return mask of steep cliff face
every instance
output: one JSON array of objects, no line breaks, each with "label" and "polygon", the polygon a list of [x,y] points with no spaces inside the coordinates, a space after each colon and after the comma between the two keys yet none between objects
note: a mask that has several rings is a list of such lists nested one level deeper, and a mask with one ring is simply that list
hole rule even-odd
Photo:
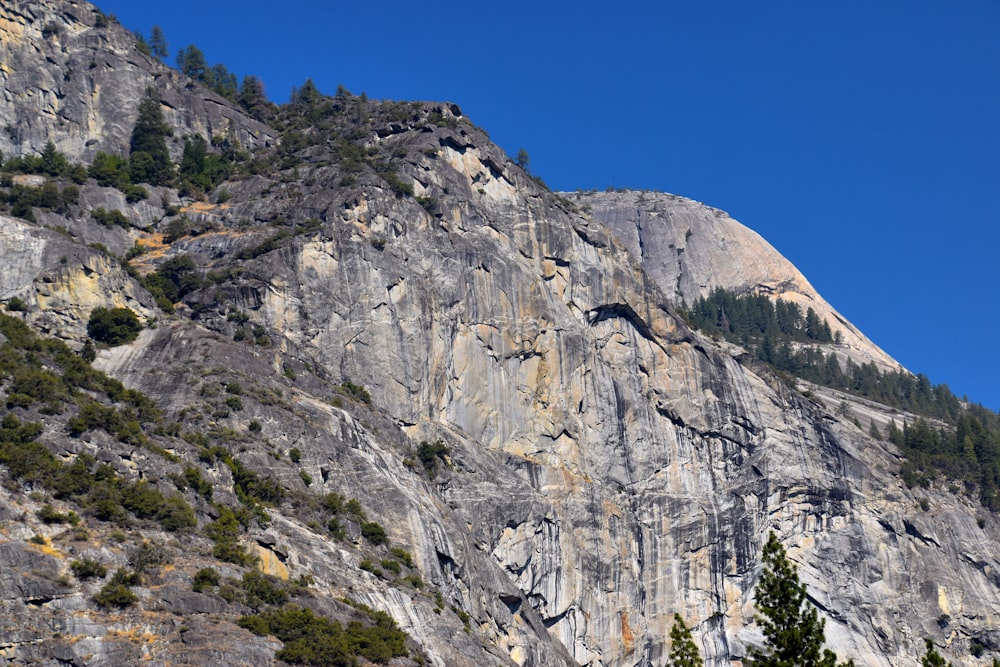
[{"label": "steep cliff face", "polygon": [[[947,493],[933,499],[929,516],[895,476],[898,455],[783,386],[763,370],[743,367],[688,331],[671,315],[664,296],[612,236],[586,216],[569,213],[535,187],[479,134],[435,131],[394,138],[442,150],[434,159],[421,152],[403,170],[417,191],[436,199],[437,216],[379,187],[332,201],[327,190],[299,203],[325,219],[323,238],[304,242],[270,269],[244,305],[274,329],[284,331],[295,352],[335,375],[364,381],[380,407],[417,439],[429,428],[446,427],[457,441],[507,455],[506,463],[524,476],[543,515],[523,515],[502,488],[466,490],[458,474],[443,494],[468,504],[456,507],[542,615],[549,629],[581,664],[657,664],[671,613],[680,609],[698,625],[711,665],[739,657],[754,634],[746,628],[761,536],[772,527],[788,539],[818,602],[830,618],[828,632],[839,650],[868,664],[891,664],[914,657],[942,612],[950,615],[953,637],[994,633],[998,600],[992,523],[980,530],[973,509]],[[380,248],[365,241],[373,236],[386,241]],[[309,176],[323,182],[321,169]]]},{"label": "steep cliff face", "polygon": [[229,137],[248,147],[263,145],[275,139],[274,131],[242,114],[227,100],[199,86],[192,85],[178,73],[136,50],[134,36],[87,2],[46,2],[35,0],[9,0],[0,7],[0,123],[6,130],[0,133],[0,150],[5,156],[40,154],[47,141],[53,141],[58,149],[72,159],[91,160],[97,151],[128,155],[129,140],[137,115],[137,104],[149,86],[155,88],[160,95],[166,122],[175,130],[171,148],[175,158],[181,154],[184,136],[194,134]]},{"label": "steep cliff face", "polygon": [[[591,201],[594,218],[540,188],[451,105],[357,103],[365,124],[358,147],[393,166],[354,173],[326,142],[316,142],[292,170],[232,180],[225,205],[180,202],[206,233],[185,236],[133,262],[145,272],[166,258],[189,255],[211,281],[189,294],[174,316],[154,311],[151,297],[116,262],[84,244],[97,241],[118,253],[174,220],[167,210],[120,204],[135,227],[106,231],[80,210],[48,224],[71,224],[75,238],[0,216],[0,244],[15,260],[0,267],[3,296],[17,295],[30,306],[26,321],[80,346],[93,305],[126,305],[157,323],[131,344],[99,351],[96,367],[151,396],[183,430],[205,428],[253,470],[277,480],[296,500],[268,507],[271,520],[240,538],[260,556],[259,568],[280,578],[313,577],[309,606],[344,616],[343,596],[390,613],[433,665],[663,665],[674,611],[692,624],[709,666],[735,665],[760,637],[751,620],[761,546],[770,529],[781,537],[827,622],[828,644],[862,666],[914,664],[928,635],[959,665],[983,664],[967,656],[970,639],[1000,651],[1000,525],[961,496],[939,488],[913,493],[898,480],[899,452],[805,397],[740,352],[718,346],[683,325],[670,302],[707,287],[729,248],[754,246],[745,229],[708,225],[708,210],[677,203],[699,223],[673,234],[674,251],[634,253],[598,220],[634,222],[605,213],[637,206],[632,194]],[[211,545],[199,529],[178,542],[143,525],[142,534],[172,549],[173,567],[144,590],[140,609],[111,617],[88,602],[92,589],[51,584],[70,556],[92,553],[119,563],[126,559],[103,524],[88,517],[89,543],[77,546],[33,518],[40,500],[15,484],[3,499],[6,547],[21,560],[0,560],[0,592],[13,617],[34,625],[2,650],[23,663],[108,665],[138,657],[216,664],[270,664],[277,642],[238,630],[232,622],[248,608],[190,591],[190,576],[208,563],[237,578],[243,570],[213,561]],[[86,450],[163,486],[186,464],[198,466],[215,487],[218,501],[237,503],[230,470],[166,428],[154,437],[179,463],[103,437],[70,438],[59,419],[18,411],[46,421],[45,441],[68,460]],[[367,543],[354,523],[340,539],[316,527],[311,503],[330,491],[361,499],[368,516],[385,526],[391,544],[411,552],[424,589],[360,565],[389,555]],[[789,279],[816,309],[821,301],[796,270],[771,256],[762,240],[762,270],[740,249],[726,283],[787,289]],[[52,15],[91,16],[89,7],[53,1],[19,6],[26,35]],[[418,442],[441,439],[451,452],[433,479],[414,461]],[[39,134],[70,146],[77,131],[50,120]],[[697,270],[675,270],[679,247],[706,253]],[[368,388],[370,406],[335,388],[345,379]],[[25,543],[35,531],[62,545],[55,555]],[[54,572],[40,594],[25,569]],[[107,201],[112,192],[90,183],[83,201]],[[242,386],[239,410],[221,401],[234,382]],[[197,500],[201,529],[219,511]],[[651,209],[682,217],[657,195]],[[226,637],[221,647],[206,648],[209,636]],[[17,113],[10,102],[0,105],[0,117]]]},{"label": "steep cliff face", "polygon": [[641,259],[643,266],[673,302],[691,304],[717,287],[737,292],[761,294],[795,303],[805,312],[810,307],[843,338],[835,348],[839,357],[852,359],[858,365],[874,362],[882,371],[901,370],[902,366],[877,346],[819,295],[802,273],[760,236],[719,210],[683,197],[662,193],[629,191],[625,192],[580,192],[563,194],[610,228],[634,256]]}]

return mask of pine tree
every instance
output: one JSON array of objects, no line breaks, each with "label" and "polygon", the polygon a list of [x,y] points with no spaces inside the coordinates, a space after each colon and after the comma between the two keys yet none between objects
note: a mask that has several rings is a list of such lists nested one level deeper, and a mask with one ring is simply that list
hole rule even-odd
[{"label": "pine tree", "polygon": [[898,446],[902,446],[904,439],[903,432],[900,431],[893,418],[889,423],[887,433],[887,437],[889,441]]},{"label": "pine tree", "polygon": [[151,51],[153,56],[162,61],[169,56],[168,44],[162,29],[158,26],[153,26],[151,33],[150,42]]},{"label": "pine tree", "polygon": [[515,158],[515,163],[523,169],[526,173],[530,173],[530,156],[526,148],[520,147]]},{"label": "pine tree", "polygon": [[138,117],[131,136],[130,173],[132,183],[149,183],[155,185],[166,185],[171,181],[173,174],[173,166],[171,162],[165,138],[172,133],[171,128],[164,122],[160,101],[154,89],[148,88],[145,96],[139,104]]},{"label": "pine tree", "polygon": [[[765,648],[751,647],[749,653],[751,667],[837,667],[836,656],[832,651],[822,648],[824,641],[824,621],[819,619],[817,609],[806,602],[806,585],[800,583],[796,567],[787,559],[786,554],[775,533],[771,532],[763,551],[764,569],[756,589],[755,602],[759,613],[756,617],[766,640]],[[848,661],[843,667],[853,667],[853,661]]]},{"label": "pine tree", "polygon": [[231,100],[236,101],[238,96],[238,83],[236,75],[229,71],[227,67],[221,63],[213,66],[208,72],[206,84],[210,86],[214,92]]},{"label": "pine tree", "polygon": [[194,45],[189,45],[188,47],[180,49],[176,56],[178,67],[182,73],[191,78],[200,82],[206,82],[209,74],[209,67],[204,54],[199,48]]},{"label": "pine tree", "polygon": [[137,31],[133,33],[136,41],[136,46],[137,50],[144,54],[148,56],[152,55],[151,48],[144,35],[140,32]]},{"label": "pine tree", "polygon": [[926,653],[921,659],[921,667],[952,667],[951,663],[945,661],[945,660],[936,650],[931,639],[925,639],[926,649]]},{"label": "pine tree", "polygon": [[68,163],[65,156],[57,150],[53,142],[51,140],[47,142],[41,155],[41,167],[43,172],[51,176],[57,176],[67,169]]},{"label": "pine tree", "polygon": [[666,667],[702,667],[703,663],[697,646],[694,642],[691,631],[686,625],[683,619],[679,614],[675,613],[674,618],[674,623],[670,632],[671,646]]},{"label": "pine tree", "polygon": [[274,106],[268,99],[262,82],[258,77],[250,75],[245,77],[242,82],[238,97],[238,103],[252,115],[256,118],[263,120],[269,118],[274,113]]}]

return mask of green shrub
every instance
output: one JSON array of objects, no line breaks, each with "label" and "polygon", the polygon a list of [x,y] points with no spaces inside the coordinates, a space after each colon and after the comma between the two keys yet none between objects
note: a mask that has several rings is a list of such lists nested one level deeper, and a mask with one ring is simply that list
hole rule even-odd
[{"label": "green shrub", "polygon": [[275,479],[260,475],[250,470],[237,460],[231,458],[226,462],[233,475],[234,481],[234,491],[238,498],[245,504],[253,504],[254,500],[267,504],[274,504],[280,502],[285,497],[285,491]]},{"label": "green shrub", "polygon": [[289,456],[290,460],[294,463],[299,463],[301,459],[301,451],[297,447],[293,447],[289,452]]},{"label": "green shrub", "polygon": [[14,296],[7,300],[6,305],[6,310],[14,312],[24,312],[27,310],[27,306],[21,298]]},{"label": "green shrub", "polygon": [[242,579],[242,586],[244,591],[246,604],[256,608],[262,605],[281,605],[287,602],[289,597],[288,591],[276,584],[276,580],[258,571],[254,570],[245,573]]},{"label": "green shrub", "polygon": [[138,546],[129,550],[127,562],[134,571],[137,583],[140,574],[148,571],[151,567],[164,565],[170,562],[170,558],[165,548],[161,545],[144,539]]},{"label": "green shrub", "polygon": [[74,574],[79,579],[84,580],[92,578],[104,578],[107,573],[107,568],[97,561],[89,558],[79,560],[75,560],[71,562],[70,567]]},{"label": "green shrub", "polygon": [[242,531],[240,523],[233,509],[223,506],[219,508],[220,514],[219,518],[209,524],[205,528],[205,533],[214,541],[213,556],[223,561],[245,566],[252,564],[255,560],[239,542],[239,537]]},{"label": "green shrub", "polygon": [[143,327],[134,312],[127,308],[117,308],[109,309],[101,307],[95,307],[92,312],[87,326],[88,335],[94,340],[114,346],[134,341]]},{"label": "green shrub", "polygon": [[197,525],[197,520],[193,509],[180,495],[167,496],[155,518],[163,529],[172,532],[193,528]]},{"label": "green shrub", "polygon": [[100,186],[122,188],[129,184],[129,174],[128,159],[120,156],[98,152],[88,170],[89,176],[95,179]]},{"label": "green shrub", "polygon": [[393,556],[404,564],[409,568],[414,568],[415,566],[411,554],[402,548],[395,547],[390,550],[390,552]]},{"label": "green shrub", "polygon": [[355,384],[350,380],[344,380],[341,385],[341,388],[345,390],[349,395],[361,401],[366,404],[371,405],[372,401],[370,393],[361,385]]},{"label": "green shrub", "polygon": [[164,243],[171,244],[188,234],[191,228],[190,222],[186,217],[182,217],[173,220],[168,224],[164,236]]},{"label": "green shrub", "polygon": [[372,561],[366,559],[359,562],[359,568],[363,570],[371,573],[378,577],[381,577],[383,573]]},{"label": "green shrub", "polygon": [[6,465],[11,476],[16,479],[45,485],[52,484],[57,478],[62,469],[60,462],[42,444],[35,442],[21,443],[6,441],[0,443],[0,464]]},{"label": "green shrub", "polygon": [[371,662],[386,663],[394,658],[407,656],[406,636],[387,613],[365,609],[371,622],[352,621],[345,627],[340,622],[317,615],[311,610],[294,605],[288,605],[281,609],[274,609],[255,616],[244,616],[237,621],[240,626],[259,635],[273,635],[285,644],[275,657],[287,663],[324,666],[351,666],[357,664],[356,657],[362,657]]},{"label": "green shrub", "polygon": [[263,616],[245,616],[238,619],[237,624],[241,627],[259,636],[267,636],[270,632],[270,628],[268,623]]},{"label": "green shrub", "polygon": [[344,506],[345,500],[343,495],[335,492],[329,492],[324,498],[324,506],[326,510],[335,515],[338,514],[344,510]]},{"label": "green shrub", "polygon": [[117,209],[107,210],[103,208],[99,208],[91,211],[91,216],[100,224],[107,227],[119,226],[128,229],[130,225],[129,221],[125,215]]},{"label": "green shrub", "polygon": [[138,596],[134,593],[128,587],[116,582],[112,582],[105,585],[93,598],[96,604],[103,609],[115,608],[126,608],[131,606],[138,601]]},{"label": "green shrub", "polygon": [[379,545],[386,544],[388,540],[386,532],[382,526],[376,522],[362,522],[360,527],[362,535],[366,540],[374,545]]},{"label": "green shrub", "polygon": [[437,440],[432,443],[424,441],[420,443],[417,452],[417,456],[428,475],[432,480],[437,472],[439,461],[445,462],[447,457],[450,453],[450,449],[441,440]]},{"label": "green shrub", "polygon": [[359,501],[355,499],[350,499],[344,506],[345,512],[357,520],[362,521],[367,518],[365,513]]},{"label": "green shrub", "polygon": [[193,466],[185,466],[183,473],[183,478],[187,486],[191,488],[200,495],[207,500],[211,500],[213,493],[213,487],[210,481],[206,480],[202,475],[200,470]]},{"label": "green shrub", "polygon": [[119,413],[113,408],[105,406],[95,401],[91,401],[82,406],[78,414],[67,421],[67,430],[72,436],[77,437],[89,430],[99,428],[110,434],[117,432],[123,426]]},{"label": "green shrub", "polygon": [[346,535],[346,531],[340,522],[336,519],[330,519],[327,525],[327,527],[334,539],[343,539]]},{"label": "green shrub", "polygon": [[76,513],[71,511],[65,514],[59,513],[50,504],[45,504],[36,514],[45,524],[59,524],[68,523],[75,526],[79,523],[80,519]]},{"label": "green shrub", "polygon": [[206,567],[197,571],[192,580],[192,590],[196,592],[204,592],[219,585],[221,580],[219,573],[214,568]]},{"label": "green shrub", "polygon": [[148,199],[148,193],[146,189],[137,185],[124,185],[121,189],[124,194],[125,194],[126,202],[130,203],[134,203],[138,201]]},{"label": "green shrub", "polygon": [[117,571],[111,581],[106,584],[94,597],[95,603],[102,609],[130,607],[138,601],[138,596],[130,590],[130,586],[140,584],[139,576],[122,568]]}]

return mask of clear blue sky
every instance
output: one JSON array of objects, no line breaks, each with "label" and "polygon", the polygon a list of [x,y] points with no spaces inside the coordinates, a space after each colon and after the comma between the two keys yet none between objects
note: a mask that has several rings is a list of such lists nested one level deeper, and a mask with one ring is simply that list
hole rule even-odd
[{"label": "clear blue sky", "polygon": [[998,0],[838,2],[720,0],[716,2],[548,1],[491,3],[398,1],[362,2],[175,0],[169,3],[104,0],[97,5],[135,31],[162,26],[173,53],[191,42],[239,75],[258,74],[274,101],[285,102],[292,88],[311,76],[322,91],[332,94],[338,84],[376,98],[453,101],[511,155],[523,146],[529,151],[533,168],[553,189],[602,188],[610,185],[669,191],[717,206],[764,236],[803,271],[825,298],[904,365],[995,410],[1000,408],[1000,8]]}]

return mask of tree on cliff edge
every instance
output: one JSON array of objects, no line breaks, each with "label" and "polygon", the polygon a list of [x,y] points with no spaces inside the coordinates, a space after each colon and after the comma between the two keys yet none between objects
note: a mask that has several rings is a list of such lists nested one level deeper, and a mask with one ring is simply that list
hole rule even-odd
[{"label": "tree on cliff edge", "polygon": [[786,552],[772,531],[763,550],[764,569],[756,589],[755,603],[759,612],[756,617],[766,640],[764,648],[751,647],[749,651],[749,664],[753,667],[853,667],[853,660],[838,665],[836,655],[828,649],[823,649],[825,620],[818,618],[818,610],[806,601],[806,586],[800,583],[796,567],[787,559]]}]

